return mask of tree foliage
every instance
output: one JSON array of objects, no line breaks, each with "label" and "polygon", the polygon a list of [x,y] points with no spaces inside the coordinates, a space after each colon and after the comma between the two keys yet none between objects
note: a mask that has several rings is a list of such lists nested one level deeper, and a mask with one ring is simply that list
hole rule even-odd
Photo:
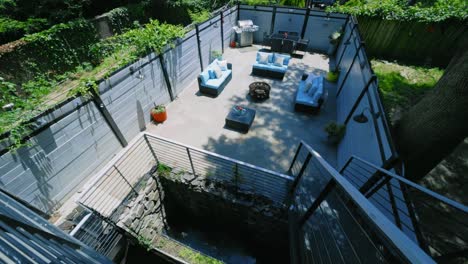
[{"label": "tree foliage", "polygon": [[449,19],[454,19],[465,20],[468,16],[468,2],[465,0],[435,0],[430,3],[424,2],[418,2],[414,5],[409,5],[407,0],[351,0],[342,5],[337,2],[337,4],[326,9],[330,12],[338,12],[361,16],[378,17],[389,20],[411,21],[428,22],[434,22],[443,21]]}]

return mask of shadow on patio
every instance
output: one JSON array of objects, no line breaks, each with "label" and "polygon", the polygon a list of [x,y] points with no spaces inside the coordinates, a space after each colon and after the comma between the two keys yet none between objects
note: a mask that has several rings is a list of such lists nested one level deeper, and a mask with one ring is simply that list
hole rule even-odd
[{"label": "shadow on patio", "polygon": [[[327,144],[326,133],[322,130],[326,123],[336,119],[335,85],[325,81],[324,86],[328,96],[318,115],[305,114],[294,111],[294,100],[299,82],[303,73],[313,73],[325,75],[329,67],[328,60],[325,56],[317,54],[306,54],[303,59],[293,58],[283,81],[264,78],[251,75],[251,67],[259,47],[255,46],[241,49],[227,49],[223,57],[233,64],[233,78],[220,95],[215,98],[202,95],[198,92],[198,84],[196,80],[173,102],[168,107],[169,119],[163,124],[148,126],[148,132],[172,139],[180,142],[263,167],[285,173],[289,166],[299,142],[303,140],[312,146],[332,165],[336,166],[336,148]],[[244,134],[224,128],[225,117],[232,106],[237,104],[251,108],[256,109],[256,117],[248,133]],[[248,95],[248,87],[250,83],[256,81],[265,81],[271,85],[270,99],[260,103],[253,102]]]}]

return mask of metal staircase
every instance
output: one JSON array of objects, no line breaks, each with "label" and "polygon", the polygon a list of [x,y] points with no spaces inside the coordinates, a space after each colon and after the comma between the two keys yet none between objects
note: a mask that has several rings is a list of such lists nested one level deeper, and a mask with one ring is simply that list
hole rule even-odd
[{"label": "metal staircase", "polygon": [[[354,156],[350,159],[339,173],[305,142],[301,142],[291,165],[289,172],[295,179],[290,191],[289,208],[291,251],[292,263],[433,263],[440,261],[466,261],[468,244],[468,208],[405,179],[391,172],[380,168],[364,160]],[[445,226],[435,225],[434,221],[440,221]]]},{"label": "metal staircase", "polygon": [[111,261],[84,244],[63,232],[53,225],[49,223],[44,219],[0,191],[0,262],[5,263],[112,263]]}]

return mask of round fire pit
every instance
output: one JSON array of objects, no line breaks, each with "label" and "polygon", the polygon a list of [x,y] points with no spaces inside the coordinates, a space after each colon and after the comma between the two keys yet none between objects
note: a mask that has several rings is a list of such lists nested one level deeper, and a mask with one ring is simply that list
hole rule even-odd
[{"label": "round fire pit", "polygon": [[257,101],[265,100],[269,98],[270,90],[271,89],[270,85],[264,82],[254,82],[249,85],[249,94],[251,97],[253,99]]}]

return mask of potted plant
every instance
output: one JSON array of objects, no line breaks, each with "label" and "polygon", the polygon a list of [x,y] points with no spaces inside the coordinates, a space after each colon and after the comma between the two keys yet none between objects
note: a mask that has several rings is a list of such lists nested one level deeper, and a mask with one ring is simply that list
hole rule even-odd
[{"label": "potted plant", "polygon": [[166,109],[164,105],[157,105],[152,109],[151,110],[151,115],[154,121],[159,122],[159,123],[164,122],[167,118],[167,114]]},{"label": "potted plant", "polygon": [[329,133],[328,134],[328,140],[331,144],[336,145],[339,143],[344,136],[346,131],[346,126],[343,124],[339,124],[334,121],[330,121],[324,128],[325,132]]},{"label": "potted plant", "polygon": [[211,52],[212,60],[213,62],[215,59],[222,60],[222,52],[218,50],[214,50]]},{"label": "potted plant", "polygon": [[330,42],[330,46],[328,52],[329,55],[334,55],[339,44],[343,33],[342,30],[340,30],[333,32],[329,37]]},{"label": "potted plant", "polygon": [[335,83],[337,82],[339,77],[339,72],[340,74],[339,70],[335,69],[336,70],[329,71],[327,74],[326,79],[330,82]]}]

